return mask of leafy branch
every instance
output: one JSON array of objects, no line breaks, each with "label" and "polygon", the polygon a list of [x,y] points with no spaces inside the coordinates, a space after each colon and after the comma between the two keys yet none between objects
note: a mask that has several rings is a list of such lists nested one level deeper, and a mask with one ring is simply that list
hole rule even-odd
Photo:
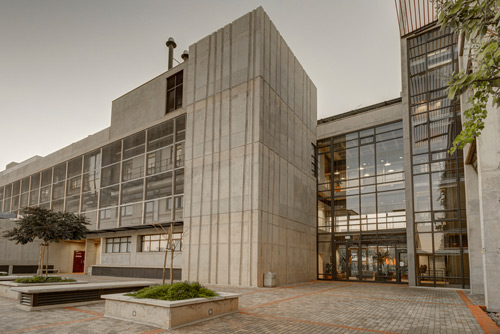
[{"label": "leafy branch", "polygon": [[450,153],[454,153],[458,149],[463,149],[468,143],[472,143],[481,133],[484,128],[487,115],[487,105],[489,101],[495,107],[500,107],[500,0],[433,0],[439,17],[438,23],[444,27],[448,27],[458,34],[463,34],[469,49],[469,66],[452,77],[449,83],[449,91],[448,98],[452,100],[459,94],[468,93],[470,107],[464,111],[465,120],[462,126],[462,131],[454,140]]}]

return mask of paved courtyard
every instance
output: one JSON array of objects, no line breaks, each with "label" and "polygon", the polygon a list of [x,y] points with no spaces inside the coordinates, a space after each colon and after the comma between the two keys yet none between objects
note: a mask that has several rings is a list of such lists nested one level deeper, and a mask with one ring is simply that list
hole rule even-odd
[{"label": "paved courtyard", "polygon": [[167,331],[153,327],[103,317],[104,303],[98,302],[90,305],[31,312],[25,312],[14,308],[17,301],[0,297],[0,334],[21,333],[152,333],[309,333],[485,333],[467,305],[479,301],[470,301],[463,292],[452,290],[411,288],[400,285],[313,281],[280,288],[239,288],[220,286],[212,287],[219,291],[234,292],[241,293],[239,313],[223,317],[175,330]]}]

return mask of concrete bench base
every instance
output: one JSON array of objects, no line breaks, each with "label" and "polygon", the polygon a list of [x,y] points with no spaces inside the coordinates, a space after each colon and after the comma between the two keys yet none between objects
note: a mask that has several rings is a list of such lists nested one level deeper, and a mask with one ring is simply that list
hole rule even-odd
[{"label": "concrete bench base", "polygon": [[33,286],[11,287],[11,292],[19,292],[19,303],[16,307],[23,310],[30,311],[42,309],[53,308],[74,305],[84,305],[82,304],[101,300],[101,296],[108,294],[112,294],[136,291],[149,286],[155,285],[155,283],[144,281],[130,281],[128,282],[111,282],[99,283],[73,284],[55,285],[47,286],[47,284],[37,286]]},{"label": "concrete bench base", "polygon": [[105,316],[112,318],[168,329],[176,328],[234,313],[238,311],[238,294],[228,293],[219,293],[219,296],[211,298],[199,298],[177,301],[168,301],[152,299],[140,299],[120,294],[106,295],[102,297],[106,300],[105,308]]},{"label": "concrete bench base", "polygon": [[39,283],[16,283],[12,281],[0,281],[0,296],[8,298],[13,298],[18,299],[20,292],[10,290],[13,287],[23,287],[42,286],[57,285],[78,284],[82,284],[87,283],[86,281],[64,282]]}]

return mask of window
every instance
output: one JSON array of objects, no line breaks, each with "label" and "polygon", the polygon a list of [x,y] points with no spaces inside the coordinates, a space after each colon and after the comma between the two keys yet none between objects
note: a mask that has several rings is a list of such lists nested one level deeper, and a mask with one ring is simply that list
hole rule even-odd
[{"label": "window", "polygon": [[107,238],[106,241],[106,253],[129,253],[130,251],[131,241],[131,237],[119,237],[115,238]]},{"label": "window", "polygon": [[[160,252],[164,251],[167,246],[168,242],[168,234],[156,234],[152,235],[145,235],[141,236],[141,252]],[[182,251],[182,233],[173,233],[173,237],[175,248],[174,246],[175,251]]]},{"label": "window", "polygon": [[[450,101],[446,98],[450,76],[458,71],[458,57],[457,52],[458,36],[447,29],[437,29],[415,38],[408,39],[409,69],[409,113],[411,130],[413,185],[413,203],[417,233],[415,237],[417,277],[417,286],[438,286],[467,288],[469,284],[467,242],[467,227],[465,197],[465,186],[463,178],[463,150],[458,150],[452,155],[449,150],[455,137],[461,130],[461,113],[459,100]],[[453,231],[443,230],[449,226],[454,220],[456,226]],[[391,207],[395,203],[386,203]]]},{"label": "window", "polygon": [[[24,176],[7,185],[0,186],[0,212],[16,212],[25,206],[38,206],[55,210],[85,213],[92,217],[96,229],[114,229],[120,227],[182,220],[184,183],[184,167],[186,120],[186,115],[182,115],[116,141],[29,176]],[[173,76],[174,88],[182,84],[182,73]]]},{"label": "window", "polygon": [[167,79],[167,108],[166,113],[170,112],[182,107],[183,89],[183,71],[181,71],[176,74],[168,78]]}]

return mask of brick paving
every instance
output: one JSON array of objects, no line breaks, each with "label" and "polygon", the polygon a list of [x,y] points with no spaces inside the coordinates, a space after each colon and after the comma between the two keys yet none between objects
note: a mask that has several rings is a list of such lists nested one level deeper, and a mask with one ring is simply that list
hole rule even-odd
[{"label": "brick paving", "polygon": [[280,288],[242,288],[223,286],[208,286],[218,291],[240,293],[240,312],[176,330],[167,331],[153,327],[103,317],[104,303],[100,302],[89,305],[31,312],[27,312],[15,309],[17,301],[0,297],[0,334],[27,333],[100,333],[176,333],[308,333],[451,333],[485,333],[460,295],[455,290],[411,288],[401,285],[314,281]]}]

